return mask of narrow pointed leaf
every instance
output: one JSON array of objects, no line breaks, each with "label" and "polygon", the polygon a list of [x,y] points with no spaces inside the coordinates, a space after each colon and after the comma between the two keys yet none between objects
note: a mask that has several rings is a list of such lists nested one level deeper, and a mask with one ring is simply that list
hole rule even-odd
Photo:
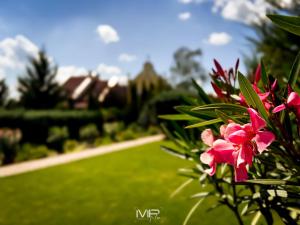
[{"label": "narrow pointed leaf", "polygon": [[205,198],[201,198],[191,209],[187,215],[183,223],[183,225],[187,225],[188,222],[192,215],[198,207],[200,205],[204,199]]},{"label": "narrow pointed leaf", "polygon": [[172,193],[170,196],[170,198],[172,198],[179,193],[187,186],[191,183],[193,183],[191,182],[195,180],[193,179],[189,179],[183,183],[173,192]]},{"label": "narrow pointed leaf", "polygon": [[252,107],[257,109],[263,118],[267,121],[268,121],[268,115],[266,110],[262,102],[257,94],[253,88],[251,84],[245,76],[239,72],[238,77],[238,78],[240,89],[248,105]]},{"label": "narrow pointed leaf", "polygon": [[199,120],[199,118],[184,114],[167,114],[165,115],[159,115],[158,117],[162,119],[169,120],[174,120],[178,121],[183,120],[183,121],[188,120]]},{"label": "narrow pointed leaf", "polygon": [[211,102],[211,101],[208,96],[205,92],[198,84],[194,79],[192,79],[192,83],[193,85],[197,90],[199,97],[201,100],[202,101],[206,104],[210,104]]},{"label": "narrow pointed leaf", "polygon": [[274,23],[281,28],[287,31],[296,35],[300,36],[300,17],[298,16],[292,16],[274,15],[267,15],[268,18],[272,20],[273,24]]},{"label": "narrow pointed leaf", "polygon": [[[297,55],[292,67],[291,71],[290,72],[288,80],[288,84],[293,88],[294,88],[298,78],[300,71],[300,50],[298,54],[299,55]],[[287,91],[287,89],[285,93],[286,95]]]}]

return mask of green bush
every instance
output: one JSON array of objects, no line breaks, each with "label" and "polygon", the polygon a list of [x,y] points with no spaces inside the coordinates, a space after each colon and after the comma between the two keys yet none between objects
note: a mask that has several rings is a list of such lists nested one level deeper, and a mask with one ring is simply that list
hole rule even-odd
[{"label": "green bush", "polygon": [[112,122],[110,123],[104,123],[103,126],[104,131],[105,135],[108,135],[112,140],[116,140],[116,135],[122,131],[124,130],[125,126],[123,122]]},{"label": "green bush", "polygon": [[94,123],[97,127],[100,132],[102,129],[102,117],[100,111],[90,110],[0,110],[0,127],[19,128],[21,129],[23,136],[23,142],[40,143],[46,143],[48,136],[48,128],[54,126],[65,126],[68,128],[69,134],[72,139],[79,139],[79,129],[87,124]]},{"label": "green bush", "polygon": [[157,126],[155,126],[151,125],[147,130],[147,134],[152,135],[158,134],[161,133],[161,129]]},{"label": "green bush", "polygon": [[18,144],[21,138],[21,133],[19,129],[15,129],[15,130],[7,128],[2,128],[4,129],[0,129],[0,151],[1,151],[3,155],[3,159],[2,164],[9,164],[14,162],[16,157],[18,148]]},{"label": "green bush", "polygon": [[79,145],[78,141],[74,140],[66,140],[63,145],[63,151],[66,152],[70,152],[76,150],[76,149]]},{"label": "green bush", "polygon": [[26,143],[21,146],[20,150],[17,155],[16,160],[17,161],[24,161],[33,159],[37,159],[46,157],[49,155],[54,154],[54,151],[48,149],[46,145],[35,145],[28,143]]},{"label": "green bush", "polygon": [[146,127],[150,126],[151,125],[158,125],[160,121],[159,121],[158,117],[159,115],[170,114],[174,114],[178,112],[174,109],[175,106],[182,105],[184,102],[184,98],[188,95],[185,92],[177,90],[171,90],[169,91],[164,91],[150,99],[144,106],[140,112],[138,120],[138,122],[141,126]]},{"label": "green bush", "polygon": [[109,144],[113,142],[111,138],[108,136],[103,136],[105,137],[100,137],[96,138],[94,142],[94,146],[99,146]]},{"label": "green bush", "polygon": [[59,127],[55,126],[57,127],[51,127],[49,130],[49,134],[47,140],[47,142],[50,148],[52,148],[58,151],[58,152],[62,152],[63,150],[63,145],[65,141],[69,138],[69,133],[67,127]]},{"label": "green bush", "polygon": [[140,135],[139,134],[134,132],[134,131],[130,129],[126,129],[126,130],[121,132],[116,135],[116,140],[118,141],[122,141],[131,140],[136,138]]},{"label": "green bush", "polygon": [[99,137],[100,134],[95,124],[89,124],[81,128],[80,129],[79,134],[80,132],[80,139],[84,141],[86,141],[90,143],[91,143],[98,137]]}]

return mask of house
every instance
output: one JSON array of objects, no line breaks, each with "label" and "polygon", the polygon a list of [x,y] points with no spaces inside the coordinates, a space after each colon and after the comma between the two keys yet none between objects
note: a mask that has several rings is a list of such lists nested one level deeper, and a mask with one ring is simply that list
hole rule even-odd
[{"label": "house", "polygon": [[88,75],[83,76],[73,76],[68,79],[62,86],[63,89],[68,99],[69,106],[72,108],[81,109],[93,108],[97,108],[101,106],[112,107],[121,107],[126,105],[128,101],[129,92],[128,85],[123,82],[120,82],[120,79],[116,77],[113,77],[107,81],[101,80],[98,76]]}]

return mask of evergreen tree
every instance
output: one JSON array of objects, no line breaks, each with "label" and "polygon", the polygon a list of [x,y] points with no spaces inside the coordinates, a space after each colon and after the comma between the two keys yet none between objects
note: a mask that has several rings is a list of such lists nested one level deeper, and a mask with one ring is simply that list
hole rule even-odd
[{"label": "evergreen tree", "polygon": [[28,109],[49,109],[53,108],[60,102],[61,98],[61,90],[58,84],[55,80],[55,78],[57,71],[57,67],[51,64],[45,52],[46,51],[40,51],[37,58],[30,58],[31,65],[26,68],[26,74],[22,77],[18,78],[19,85],[18,90],[20,93],[20,102],[22,106]]}]

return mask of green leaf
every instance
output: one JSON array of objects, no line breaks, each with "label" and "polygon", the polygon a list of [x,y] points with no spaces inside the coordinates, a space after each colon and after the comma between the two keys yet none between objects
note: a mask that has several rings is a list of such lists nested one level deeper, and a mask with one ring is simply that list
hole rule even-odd
[{"label": "green leaf", "polygon": [[[290,85],[293,89],[296,83],[300,72],[300,50],[299,53],[298,53],[294,62],[291,70],[289,76],[288,80],[288,84],[290,84]],[[287,91],[288,90],[286,90],[285,95]]]},{"label": "green leaf", "polygon": [[194,128],[201,127],[213,124],[222,122],[222,119],[221,118],[217,118],[217,119],[208,120],[208,121],[201,122],[194,124],[186,126],[185,128]]},{"label": "green leaf", "polygon": [[251,84],[248,80],[243,74],[239,72],[238,74],[238,78],[240,89],[248,105],[257,109],[263,118],[268,122],[268,115],[266,110],[262,102],[257,94],[253,88]]},{"label": "green leaf", "polygon": [[192,215],[200,204],[201,204],[204,199],[205,198],[202,198],[198,201],[197,202],[190,210],[185,219],[183,223],[183,225],[187,225],[188,222]]},{"label": "green leaf", "polygon": [[274,23],[281,28],[287,31],[296,35],[300,36],[300,17],[298,16],[292,16],[274,15],[267,15],[268,18],[272,20],[273,24]]},{"label": "green leaf", "polygon": [[217,104],[212,104],[206,105],[195,107],[192,108],[192,111],[208,111],[217,110],[215,109],[222,111],[227,111],[240,112],[244,113],[247,112],[247,108],[243,106],[235,104],[225,103],[215,103]]},{"label": "green leaf", "polygon": [[221,111],[217,110],[215,110],[216,113],[219,118],[222,119],[222,120],[225,124],[229,122],[229,120],[231,120],[235,122],[240,123],[240,121],[239,121],[235,118],[233,117],[235,116],[231,116],[226,114]]},{"label": "green leaf", "polygon": [[165,146],[161,146],[161,149],[166,152],[170,154],[180,158],[183,159],[187,159],[188,157],[187,155],[183,153],[178,151]]},{"label": "green leaf", "polygon": [[162,119],[169,120],[175,120],[177,121],[182,120],[186,121],[184,120],[199,120],[199,118],[184,114],[167,114],[165,115],[159,115],[158,117]]},{"label": "green leaf", "polygon": [[200,100],[206,104],[210,104],[211,102],[211,101],[208,96],[205,92],[197,83],[194,79],[192,79],[192,83],[193,85],[196,89],[200,98]]},{"label": "green leaf", "polygon": [[170,196],[170,198],[172,198],[180,192],[188,185],[194,181],[194,179],[189,179],[183,183],[173,192],[172,193]]},{"label": "green leaf", "polygon": [[268,83],[268,78],[265,67],[263,61],[261,61],[261,80],[264,86],[266,86]]},{"label": "green leaf", "polygon": [[210,192],[202,192],[195,194],[189,197],[192,198],[204,198],[208,196],[209,194],[210,196]]},{"label": "green leaf", "polygon": [[256,179],[254,180],[248,180],[245,182],[250,183],[258,184],[267,185],[283,185],[287,184],[287,181],[283,180],[271,179]]},{"label": "green leaf", "polygon": [[207,111],[203,112],[193,111],[191,110],[195,107],[193,106],[176,106],[175,108],[178,112],[190,115],[191,116],[199,118],[206,120],[216,118],[215,112],[213,111]]},{"label": "green leaf", "polygon": [[253,219],[252,220],[251,225],[256,225],[258,222],[261,216],[261,212],[259,210],[255,215]]},{"label": "green leaf", "polygon": [[[193,128],[201,127],[211,125],[217,123],[223,122],[223,119],[221,118],[215,118],[217,119],[213,119],[201,122],[195,124],[189,125],[185,127],[186,129]],[[241,119],[245,117],[243,116],[230,116],[231,119],[235,121],[237,121],[237,119]]]}]

